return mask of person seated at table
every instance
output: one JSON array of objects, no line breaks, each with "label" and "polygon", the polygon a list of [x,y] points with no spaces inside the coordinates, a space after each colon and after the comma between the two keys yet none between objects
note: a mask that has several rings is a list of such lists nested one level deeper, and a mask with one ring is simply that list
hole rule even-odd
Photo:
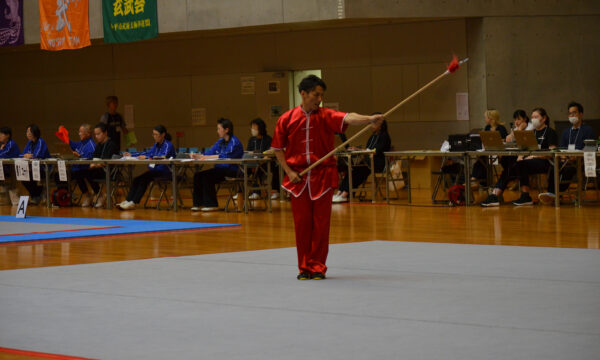
[{"label": "person seated at table", "polygon": [[[374,161],[375,172],[382,173],[385,166],[385,159],[384,152],[390,151],[391,145],[391,140],[388,131],[387,121],[383,120],[380,124],[373,127],[373,132],[366,144],[366,150],[375,150]],[[352,179],[353,187],[356,188],[363,184],[368,178],[371,173],[370,164],[366,159],[363,159],[359,165],[352,167]],[[342,180],[338,191],[333,197],[333,203],[338,203],[347,202],[350,189],[348,174]],[[371,115],[374,115],[382,114],[378,112]],[[351,150],[357,150],[354,148],[348,148]]]},{"label": "person seated at table", "polygon": [[[517,156],[501,156],[498,161],[503,169],[493,190],[481,204],[484,207],[494,207],[500,205],[500,198],[508,186],[509,182],[516,179],[516,172],[513,168],[517,161]],[[529,118],[524,110],[518,109],[513,114],[514,123],[510,133],[505,139],[507,143],[515,141],[514,135],[514,131],[532,130],[534,129]]]},{"label": "person seated at table", "polygon": [[[272,137],[268,136],[265,122],[261,118],[257,118],[251,121],[251,138],[249,139],[246,151],[258,153],[262,153],[270,149]],[[271,199],[277,199],[279,196],[279,173],[276,161],[272,161],[271,166],[272,181],[271,184],[272,188],[275,192],[271,195]],[[256,192],[250,195],[250,199],[257,199],[261,196]],[[266,167],[264,172],[266,174]],[[264,168],[267,165],[263,165]]]},{"label": "person seated at table", "polygon": [[[533,201],[529,193],[529,176],[536,174],[548,174],[551,167],[550,159],[546,157],[534,155],[530,155],[525,157],[519,156],[514,167],[515,172],[520,182],[521,192],[520,198],[512,203],[517,206],[532,205]],[[543,150],[550,150],[556,148],[558,144],[558,140],[556,132],[549,125],[550,119],[545,109],[541,108],[535,108],[532,112],[531,117],[531,121],[534,127],[534,132],[538,142],[539,148]]]},{"label": "person seated at table", "polygon": [[515,142],[514,131],[534,130],[533,124],[531,123],[529,118],[524,110],[518,109],[513,114],[513,118],[514,122],[510,134],[505,138],[505,142],[509,143],[511,142]]},{"label": "person seated at table", "polygon": [[[567,105],[568,113],[568,119],[572,126],[568,129],[564,130],[561,136],[560,144],[560,148],[571,150],[583,150],[584,146],[584,140],[597,139],[594,131],[592,127],[583,123],[583,106],[576,102],[572,102]],[[560,176],[565,183],[559,184],[559,191],[562,192],[566,190],[570,184],[565,182],[572,180],[578,170],[573,163],[565,159],[566,164],[560,167]],[[537,196],[542,204],[552,204],[556,201],[554,176],[549,176],[548,181],[548,191]],[[554,170],[552,166],[551,170],[552,174]]]},{"label": "person seated at table", "polygon": [[[93,159],[111,159],[113,155],[118,155],[119,153],[118,147],[114,141],[108,137],[108,130],[107,125],[103,123],[99,123],[94,128],[94,137],[97,142],[94,151],[90,157]],[[91,186],[94,195],[88,193],[87,186],[81,189],[85,189],[85,194],[89,194],[90,202],[87,206],[91,205],[91,200],[96,194],[98,197],[95,206],[97,208],[103,207],[106,199],[106,195],[98,195],[100,187],[97,180],[105,179],[104,164],[98,163],[93,163],[86,169],[80,171],[83,180],[84,178]],[[82,207],[84,204],[82,200]]]},{"label": "person seated at table", "polygon": [[[9,159],[18,158],[20,153],[20,149],[14,140],[12,140],[12,132],[11,128],[7,127],[0,127],[0,159]],[[7,183],[8,187],[8,192],[10,200],[12,205],[18,205],[19,197],[16,190],[13,188],[14,184],[11,180],[10,184]],[[5,181],[10,178],[10,174],[11,168],[9,165],[4,165],[3,168],[4,173]]]},{"label": "person seated at table", "polygon": [[[95,143],[91,136],[91,126],[88,124],[82,124],[79,128],[78,134],[81,141],[75,142],[69,139],[69,144],[73,152],[73,155],[78,158],[87,159],[91,159],[95,148]],[[71,177],[78,185],[82,194],[81,205],[82,207],[86,207],[90,206],[92,198],[89,194],[85,178],[85,172],[90,166],[86,164],[79,165],[73,165],[71,168]],[[59,174],[55,173],[55,181],[58,185],[60,183]]]},{"label": "person seated at table", "polygon": [[[23,151],[19,156],[26,159],[45,159],[50,157],[49,151],[45,141],[41,137],[41,132],[38,126],[34,124],[31,124],[27,127],[26,134],[28,141]],[[37,205],[43,201],[43,187],[37,184],[39,183],[31,179],[30,181],[23,181],[22,183],[29,193],[31,198],[29,204]],[[40,165],[40,180],[43,176],[44,171]]]},{"label": "person seated at table", "polygon": [[[163,164],[157,165],[153,164],[148,165],[149,170],[133,179],[132,185],[125,201],[117,204],[117,208],[124,210],[131,210],[135,209],[136,204],[139,204],[149,184],[156,179],[171,178],[171,172],[168,166]],[[141,160],[152,159],[158,157],[163,157],[167,159],[176,157],[176,150],[170,141],[171,137],[166,128],[162,125],[157,125],[153,130],[154,145],[147,151],[136,157]],[[124,153],[124,156],[131,156],[131,153]]]},{"label": "person seated at table", "polygon": [[[227,177],[235,177],[238,172],[238,165],[232,164],[215,164],[212,169],[201,171],[194,174],[193,203],[192,211],[213,211],[218,210],[218,203],[215,185],[222,181]],[[244,150],[241,142],[234,134],[234,129],[233,124],[230,119],[220,118],[217,122],[217,132],[219,139],[204,155],[198,154],[189,154],[192,158],[201,160],[220,159],[238,159],[243,157]]]},{"label": "person seated at table", "polygon": [[[497,131],[500,133],[500,137],[504,139],[509,135],[504,125],[500,120],[500,113],[496,110],[487,110],[484,114],[485,121],[486,125],[483,131]],[[474,163],[471,175],[471,187],[476,189],[479,185],[479,181],[487,179],[487,170],[484,164],[486,160],[484,157],[479,157],[477,161]]]}]

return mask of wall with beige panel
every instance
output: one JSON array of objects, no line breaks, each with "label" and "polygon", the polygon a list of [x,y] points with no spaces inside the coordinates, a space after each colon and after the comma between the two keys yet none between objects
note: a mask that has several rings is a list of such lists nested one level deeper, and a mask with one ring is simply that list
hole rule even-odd
[{"label": "wall with beige panel", "polygon": [[[269,115],[270,105],[288,104],[287,77],[281,80],[282,93],[276,95],[268,94],[265,83],[277,73],[289,74],[286,70],[321,69],[329,88],[325,101],[338,102],[342,110],[369,113],[377,110],[384,111],[443,71],[451,53],[465,56],[465,20],[451,20],[290,31],[276,31],[252,34],[181,34],[138,43],[111,45],[98,44],[81,50],[50,53],[28,47],[0,52],[0,75],[3,86],[0,90],[1,101],[18,106],[1,106],[0,117],[12,119],[16,134],[23,134],[26,123],[38,121],[46,138],[52,139],[57,125],[63,123],[75,137],[77,126],[82,122],[95,123],[104,111],[104,96],[115,93],[121,99],[121,113],[125,104],[134,105],[136,133],[142,147],[151,145],[151,127],[162,122],[174,136],[176,131],[185,131],[181,146],[208,146],[216,141],[215,122],[219,116],[229,117],[234,121],[236,134],[246,143],[249,133],[249,121],[257,115],[266,119],[272,133],[275,121]],[[462,129],[463,124],[455,121],[454,94],[467,88],[466,71],[452,76],[390,117],[393,141],[398,148],[433,146],[437,147],[449,129]],[[240,95],[240,80],[241,76],[254,76],[256,80],[256,95]],[[206,108],[208,126],[191,127],[191,108]],[[437,39],[442,32],[455,34],[443,44]],[[427,137],[415,138],[414,130],[425,128]],[[418,42],[411,34],[420,33]]]}]

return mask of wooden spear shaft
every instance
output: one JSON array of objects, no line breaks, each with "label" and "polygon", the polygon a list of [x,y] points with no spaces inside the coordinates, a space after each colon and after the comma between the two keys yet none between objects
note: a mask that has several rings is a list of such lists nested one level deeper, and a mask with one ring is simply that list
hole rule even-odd
[{"label": "wooden spear shaft", "polygon": [[[367,125],[362,129],[346,141],[341,144],[334,149],[326,155],[308,167],[298,175],[303,176],[309,171],[320,164],[328,158],[334,155],[338,151],[370,129],[371,129],[371,125]],[[408,97],[397,104],[385,113],[383,116],[387,117],[399,108],[434,84],[452,72],[447,70],[412,94]],[[461,65],[469,60],[467,58],[459,62]]]}]

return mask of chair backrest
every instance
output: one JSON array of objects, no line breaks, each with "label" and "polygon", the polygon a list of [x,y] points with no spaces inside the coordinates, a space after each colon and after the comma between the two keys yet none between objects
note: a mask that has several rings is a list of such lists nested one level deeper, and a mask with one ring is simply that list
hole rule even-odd
[{"label": "chair backrest", "polygon": [[185,153],[187,152],[187,148],[185,147],[181,147],[178,149],[178,153]]},{"label": "chair backrest", "polygon": [[198,153],[198,148],[196,147],[191,147],[188,149],[190,153]]}]

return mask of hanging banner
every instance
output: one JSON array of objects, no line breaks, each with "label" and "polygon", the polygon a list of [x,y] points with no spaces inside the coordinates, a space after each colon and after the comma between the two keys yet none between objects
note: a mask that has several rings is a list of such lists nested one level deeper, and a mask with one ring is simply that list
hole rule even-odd
[{"label": "hanging banner", "polygon": [[0,46],[15,46],[24,44],[23,15],[23,0],[5,0],[0,2]]},{"label": "hanging banner", "polygon": [[40,31],[41,39],[40,44],[42,49],[53,51],[67,49],[76,49],[85,47],[91,45],[90,41],[88,11],[88,0],[39,0],[40,20]]},{"label": "hanging banner", "polygon": [[104,42],[111,43],[132,42],[156,37],[158,34],[157,9],[157,0],[103,0],[102,8],[103,14]]}]

